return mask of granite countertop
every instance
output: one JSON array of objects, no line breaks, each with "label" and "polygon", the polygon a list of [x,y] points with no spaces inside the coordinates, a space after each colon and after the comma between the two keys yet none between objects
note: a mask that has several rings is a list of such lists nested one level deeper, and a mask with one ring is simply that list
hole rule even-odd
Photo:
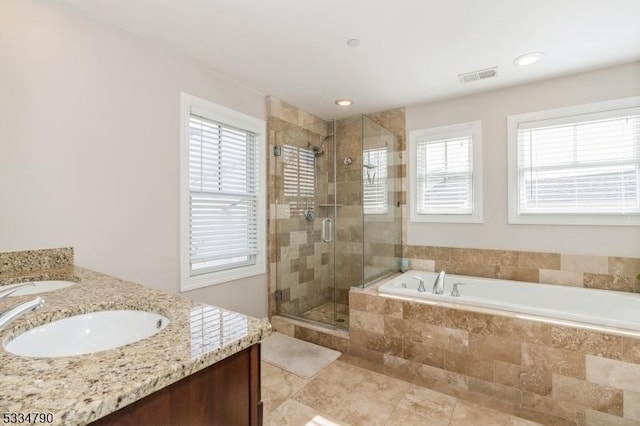
[{"label": "granite countertop", "polygon": [[[6,412],[48,412],[54,414],[56,424],[85,424],[104,416],[256,343],[271,333],[271,327],[268,322],[166,293],[85,269],[76,267],[73,273],[79,282],[71,287],[41,294],[46,301],[45,307],[29,313],[10,324],[0,334],[0,416]],[[26,330],[45,323],[78,314],[112,309],[130,309],[157,312],[169,318],[170,324],[154,336],[116,349],[86,355],[56,358],[30,358],[13,355],[2,348],[6,342]],[[0,302],[0,311],[35,298],[35,295],[9,298]]]}]

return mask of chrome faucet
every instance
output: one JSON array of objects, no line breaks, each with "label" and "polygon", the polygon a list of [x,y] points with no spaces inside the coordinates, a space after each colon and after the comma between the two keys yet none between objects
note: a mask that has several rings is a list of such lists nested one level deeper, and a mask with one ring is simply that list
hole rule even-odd
[{"label": "chrome faucet", "polygon": [[1,291],[0,292],[0,300],[2,300],[6,298],[10,295],[19,290],[25,287],[31,286],[35,286],[35,282],[30,282],[15,286],[14,286],[8,289]]},{"label": "chrome faucet", "polygon": [[432,288],[432,292],[433,294],[437,294],[439,295],[444,293],[444,285],[445,275],[446,275],[445,271],[441,271],[438,275],[435,280]]},{"label": "chrome faucet", "polygon": [[465,283],[463,283],[457,282],[459,283],[454,283],[453,286],[451,293],[451,296],[454,297],[460,297],[459,286],[465,285]]},{"label": "chrome faucet", "polygon": [[28,302],[26,302],[18,305],[4,312],[0,313],[0,331],[6,327],[10,323],[19,317],[28,312],[42,307],[45,305],[45,301],[42,297],[38,297]]},{"label": "chrome faucet", "polygon": [[412,276],[412,278],[418,280],[419,284],[417,291],[420,292],[425,292],[426,290],[425,286],[425,282],[423,278],[419,276]]}]

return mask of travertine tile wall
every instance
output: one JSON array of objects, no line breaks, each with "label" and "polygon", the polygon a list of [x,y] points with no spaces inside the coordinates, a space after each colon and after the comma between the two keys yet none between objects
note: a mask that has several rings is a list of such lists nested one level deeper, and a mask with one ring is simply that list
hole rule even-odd
[{"label": "travertine tile wall", "polygon": [[[275,144],[309,149],[309,144],[318,145],[330,132],[329,123],[277,99],[271,98],[267,102],[268,122],[268,196],[269,210],[267,239],[268,243],[269,311],[272,316],[277,312],[297,316],[311,308],[333,299],[333,286],[332,273],[329,269],[331,245],[320,243],[320,205],[324,201],[317,198],[318,194],[326,194],[330,192],[328,186],[332,184],[327,177],[327,155],[318,158],[316,166],[317,178],[317,194],[309,198],[316,217],[311,221],[306,220],[301,211],[290,206],[297,204],[302,205],[304,200],[287,199],[283,193],[283,160],[272,155]],[[279,278],[282,300],[276,303],[275,296],[277,278]],[[326,149],[330,149],[330,144],[325,144]]]},{"label": "travertine tile wall", "polygon": [[640,292],[640,283],[635,279],[640,270],[640,258],[574,255],[570,254],[517,251],[474,249],[425,246],[405,246],[404,256],[410,260],[410,268],[419,270],[438,271],[443,270],[455,274],[523,281],[537,283],[544,283],[631,292]]},{"label": "travertine tile wall", "polygon": [[[640,420],[640,338],[630,337],[503,316],[495,316],[378,296],[376,288],[363,291],[352,291],[350,297],[350,339],[345,348],[348,352],[421,377],[431,382],[432,387],[449,393],[466,392],[476,396],[482,404],[546,424],[584,424],[631,425]],[[297,333],[303,338],[316,337],[301,333]]]},{"label": "travertine tile wall", "polygon": [[74,257],[73,248],[58,248],[56,249],[28,250],[26,251],[4,252],[0,253],[0,285],[17,283],[34,280],[48,280],[52,279],[73,280],[73,271]]}]

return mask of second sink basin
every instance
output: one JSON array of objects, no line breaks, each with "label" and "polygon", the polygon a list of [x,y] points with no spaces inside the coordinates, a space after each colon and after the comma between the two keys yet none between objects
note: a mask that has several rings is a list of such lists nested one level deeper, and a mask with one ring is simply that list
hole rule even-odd
[{"label": "second sink basin", "polygon": [[117,348],[152,336],[166,327],[169,323],[169,319],[162,315],[150,312],[130,310],[113,310],[96,312],[69,317],[39,326],[25,332],[7,343],[4,348],[9,352],[18,355],[29,357],[59,357],[88,354],[105,350]]}]

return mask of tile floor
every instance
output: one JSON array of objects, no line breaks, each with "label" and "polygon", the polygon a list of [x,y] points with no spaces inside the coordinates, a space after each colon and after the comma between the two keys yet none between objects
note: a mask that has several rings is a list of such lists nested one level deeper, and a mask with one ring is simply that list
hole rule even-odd
[{"label": "tile floor", "polygon": [[312,378],[304,379],[263,361],[262,366],[262,399],[264,406],[264,426],[324,426],[345,425],[360,426],[389,425],[407,426],[442,425],[485,425],[534,426],[538,424],[421,386],[418,382],[409,378],[399,378],[384,374],[367,361],[344,355]]}]

